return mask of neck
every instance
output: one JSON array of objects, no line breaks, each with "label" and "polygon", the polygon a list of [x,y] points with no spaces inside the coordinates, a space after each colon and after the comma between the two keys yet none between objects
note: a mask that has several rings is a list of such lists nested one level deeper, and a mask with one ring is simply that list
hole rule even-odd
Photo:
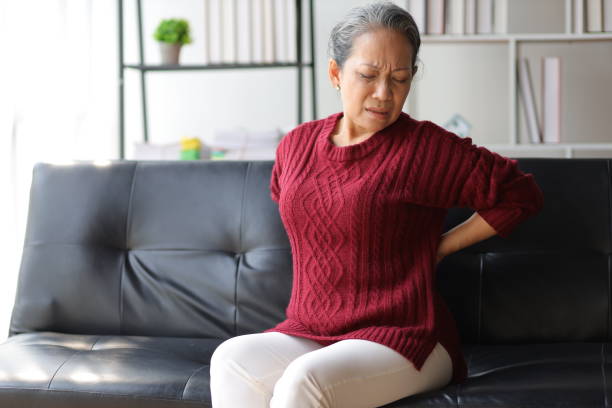
[{"label": "neck", "polygon": [[351,131],[349,128],[348,121],[346,121],[344,116],[339,120],[338,133],[338,139],[344,144],[348,145],[358,143],[370,137],[374,132],[364,132],[358,135],[356,131]]}]

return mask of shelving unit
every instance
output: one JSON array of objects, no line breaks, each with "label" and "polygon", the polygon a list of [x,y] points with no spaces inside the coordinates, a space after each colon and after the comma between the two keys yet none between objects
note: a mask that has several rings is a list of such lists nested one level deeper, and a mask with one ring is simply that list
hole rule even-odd
[{"label": "shelving unit", "polygon": [[317,117],[316,104],[316,90],[314,38],[314,13],[313,0],[307,0],[309,5],[309,20],[310,52],[311,62],[303,62],[302,31],[302,0],[295,0],[296,36],[296,50],[297,60],[293,63],[275,63],[231,64],[227,63],[217,64],[151,65],[145,63],[144,58],[142,12],[142,0],[136,0],[139,48],[139,64],[126,64],[124,60],[124,35],[123,12],[124,0],[117,0],[118,20],[118,32],[119,62],[118,66],[119,84],[119,159],[125,159],[125,103],[124,74],[126,69],[138,70],[140,74],[140,86],[143,123],[143,139],[145,143],[149,141],[146,80],[147,73],[175,71],[192,71],[250,69],[263,68],[296,68],[298,73],[297,86],[297,109],[298,123],[303,123],[303,90],[304,84],[302,68],[306,67],[311,69],[311,87],[313,119]]},{"label": "shelving unit", "polygon": [[[506,142],[495,140],[481,133],[474,141],[503,154],[507,151],[515,152],[519,155],[536,157],[540,156],[553,157],[581,157],[587,151],[608,150],[612,157],[612,131],[608,130],[607,134],[601,134],[598,130],[596,136],[606,140],[587,140],[594,135],[586,129],[587,138],[576,140],[575,129],[570,136],[566,125],[562,131],[562,142],[565,136],[566,143],[530,143],[525,133],[520,131],[524,127],[522,107],[519,103],[518,65],[521,57],[531,52],[535,58],[549,54],[543,50],[544,45],[548,48],[575,44],[605,42],[612,48],[612,33],[572,33],[573,8],[571,0],[564,3],[564,17],[565,33],[555,33],[480,34],[462,35],[453,34],[435,35],[422,35],[423,51],[427,48],[449,45],[454,45],[470,53],[465,58],[480,56],[479,52],[496,59],[491,61],[491,69],[501,69],[503,64],[507,70],[507,74],[496,71],[489,75],[507,82],[499,93],[503,94],[499,103],[503,108],[493,106],[495,99],[494,90],[487,90],[488,106],[492,113],[497,109],[507,109],[505,116],[498,113],[497,119],[507,120],[507,129]],[[444,89],[451,99],[454,92],[465,92],[468,87],[459,83],[453,84],[450,80],[445,84],[456,89]],[[612,89],[612,69],[608,69],[602,85]],[[440,58],[444,53],[455,52],[454,57],[461,52],[456,50],[452,51],[447,47],[437,51],[436,57]],[[600,130],[603,123],[610,120],[603,112],[597,115]],[[410,105],[419,113],[419,91]],[[585,76],[593,66],[587,61],[582,61],[585,66],[581,69]],[[569,98],[577,95],[563,95],[561,104],[570,103]],[[437,108],[430,99],[427,116]],[[434,89],[440,94],[441,90],[428,82],[428,87],[424,92]],[[562,60],[562,73],[569,61]],[[476,45],[486,45],[479,51],[474,50]],[[467,66],[461,66],[462,72],[468,71]],[[532,76],[538,73],[532,66]],[[612,93],[607,101],[612,105]],[[453,109],[460,111],[465,107],[460,106]],[[497,46],[506,47],[501,53]],[[588,108],[589,101],[585,101],[584,109]],[[425,60],[425,72],[429,68]],[[580,111],[585,118],[586,111]],[[482,82],[490,79],[479,78]],[[534,85],[536,93],[540,89]],[[503,63],[499,62],[500,58],[504,59]],[[448,57],[452,61],[459,60]],[[441,67],[438,74],[442,75]]]}]

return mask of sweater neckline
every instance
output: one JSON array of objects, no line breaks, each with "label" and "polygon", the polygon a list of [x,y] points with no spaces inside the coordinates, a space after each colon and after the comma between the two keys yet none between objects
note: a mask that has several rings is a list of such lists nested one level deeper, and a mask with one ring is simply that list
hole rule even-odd
[{"label": "sweater neckline", "polygon": [[318,142],[319,151],[329,159],[337,161],[344,161],[356,159],[363,157],[374,149],[382,142],[390,136],[386,134],[400,119],[403,114],[403,111],[395,122],[376,132],[365,140],[351,145],[343,146],[338,146],[333,143],[330,137],[337,123],[344,115],[343,111],[331,114],[324,119]]}]

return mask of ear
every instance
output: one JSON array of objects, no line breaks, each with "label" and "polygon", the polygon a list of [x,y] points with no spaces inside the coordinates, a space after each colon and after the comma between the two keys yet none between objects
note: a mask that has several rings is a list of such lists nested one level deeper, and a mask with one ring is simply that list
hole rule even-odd
[{"label": "ear", "polygon": [[330,58],[328,62],[328,73],[331,83],[335,89],[336,85],[340,83],[340,70],[338,65],[336,61],[332,58]]}]

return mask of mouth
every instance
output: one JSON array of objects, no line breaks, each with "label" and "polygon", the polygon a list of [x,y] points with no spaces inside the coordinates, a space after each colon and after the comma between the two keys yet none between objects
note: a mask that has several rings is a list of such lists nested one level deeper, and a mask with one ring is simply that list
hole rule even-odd
[{"label": "mouth", "polygon": [[366,112],[367,111],[376,117],[380,118],[384,118],[388,116],[390,112],[390,110],[374,109],[366,108]]}]

